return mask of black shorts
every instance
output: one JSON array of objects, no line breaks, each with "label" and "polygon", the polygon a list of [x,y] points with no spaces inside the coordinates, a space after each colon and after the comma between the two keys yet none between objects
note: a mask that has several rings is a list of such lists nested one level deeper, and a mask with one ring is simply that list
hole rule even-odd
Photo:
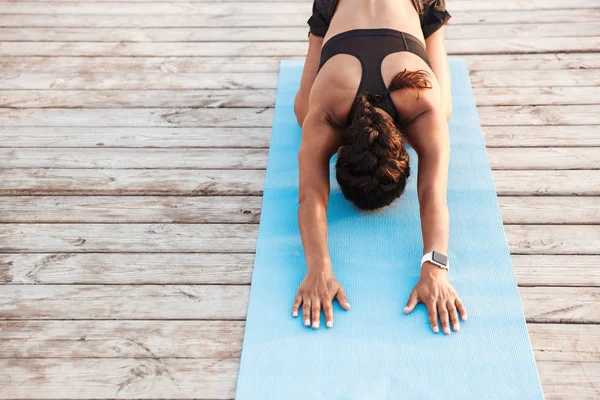
[{"label": "black shorts", "polygon": [[[447,22],[452,16],[446,11],[445,0],[411,0],[420,16],[421,26],[425,39],[432,34]],[[334,13],[334,11],[339,0],[314,0],[312,15],[308,20],[309,32],[316,36],[324,37],[326,33]]]}]

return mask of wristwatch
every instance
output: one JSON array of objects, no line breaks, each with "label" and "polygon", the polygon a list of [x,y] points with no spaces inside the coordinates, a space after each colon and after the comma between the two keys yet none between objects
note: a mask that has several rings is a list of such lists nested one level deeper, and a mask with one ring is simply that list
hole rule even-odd
[{"label": "wristwatch", "polygon": [[444,269],[449,270],[449,266],[448,259],[447,255],[445,255],[439,252],[433,251],[430,252],[425,254],[422,258],[421,263],[421,267],[426,262],[430,262],[436,265],[441,268],[446,268]]}]

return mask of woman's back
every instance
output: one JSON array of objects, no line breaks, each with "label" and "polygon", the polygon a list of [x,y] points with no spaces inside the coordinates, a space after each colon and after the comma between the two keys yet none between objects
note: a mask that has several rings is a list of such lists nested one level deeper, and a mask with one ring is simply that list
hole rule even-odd
[{"label": "woman's back", "polygon": [[338,0],[337,3],[332,5],[333,8],[330,25],[324,38],[324,43],[334,35],[353,29],[389,28],[408,33],[416,37],[424,43],[425,41],[423,34],[417,9],[420,0]]},{"label": "woman's back", "polygon": [[[356,56],[348,54],[337,54],[327,59],[320,67],[311,89],[308,105],[309,110],[315,106],[326,111],[334,124],[343,128],[348,125],[354,100],[359,91],[359,87],[367,81],[382,79],[381,94],[399,72],[403,70],[414,71],[426,71],[430,76],[431,89],[424,93],[420,102],[415,101],[413,92],[400,91],[390,94],[385,109],[387,116],[405,121],[410,120],[420,113],[433,102],[438,102],[439,92],[438,84],[427,60],[413,52],[407,51],[399,51],[388,54],[383,60],[359,60]],[[323,30],[323,48],[331,46],[330,39],[346,35],[350,30],[374,30],[384,28],[410,34],[420,47],[425,47],[425,41],[417,8],[420,0],[324,0],[321,4],[317,1],[315,5],[323,18],[329,22],[327,28]],[[366,61],[378,63],[368,71],[364,69]],[[362,49],[363,58],[369,58],[369,49]],[[381,45],[375,37],[371,42],[374,47]],[[313,20],[313,24],[321,21]],[[404,99],[410,95],[411,99]]]}]

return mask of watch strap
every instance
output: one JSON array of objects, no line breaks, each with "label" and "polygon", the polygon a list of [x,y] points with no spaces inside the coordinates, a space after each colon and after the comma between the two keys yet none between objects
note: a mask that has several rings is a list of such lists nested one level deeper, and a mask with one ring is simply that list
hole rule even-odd
[{"label": "watch strap", "polygon": [[449,270],[449,265],[447,256],[439,252],[431,251],[431,252],[424,254],[421,260],[421,267],[426,262],[430,262],[438,267],[443,268]]}]

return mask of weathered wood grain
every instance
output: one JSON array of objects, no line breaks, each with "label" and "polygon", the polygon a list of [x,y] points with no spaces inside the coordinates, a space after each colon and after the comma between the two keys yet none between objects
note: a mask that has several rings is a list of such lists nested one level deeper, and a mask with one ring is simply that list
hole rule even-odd
[{"label": "weathered wood grain", "polygon": [[600,273],[597,267],[600,261],[600,256],[578,255],[550,255],[546,254],[538,255],[523,255],[513,254],[511,256],[517,281],[520,286],[600,286]]},{"label": "weathered wood grain", "polygon": [[525,314],[528,322],[545,323],[553,322],[570,323],[600,323],[600,302],[597,300],[600,295],[600,288],[548,287],[520,287],[519,290],[522,301]]},{"label": "weathered wood grain", "polygon": [[[262,198],[257,196],[73,196],[0,196],[0,222],[7,223],[138,223],[258,223],[260,218]],[[600,198],[592,196],[576,197],[526,196],[514,197],[502,196],[498,198],[502,218],[505,224],[600,224]]]},{"label": "weathered wood grain", "polygon": [[[239,357],[241,350],[245,325],[245,321],[184,321],[178,320],[164,321],[156,320],[118,321],[114,320],[32,321],[0,320],[0,359],[8,358],[188,358],[213,359]],[[570,329],[568,325],[559,325],[566,329],[557,328],[540,337],[540,341],[546,341],[553,335],[557,337],[566,336],[565,332],[572,332],[573,338],[580,338],[583,345],[595,336],[581,337],[580,330]],[[586,359],[584,352],[580,354],[579,347],[575,344],[566,349],[564,357],[575,360]],[[589,347],[593,348],[593,343],[589,343]]]},{"label": "weathered wood grain", "polygon": [[600,79],[594,69],[573,69],[571,70],[560,70],[550,73],[545,73],[535,70],[476,71],[470,73],[471,83],[473,87],[503,88],[506,87],[540,87],[549,86],[553,87],[570,86],[596,86],[600,85]]},{"label": "weathered wood grain", "polygon": [[[307,50],[307,40],[300,42],[270,42],[266,41],[248,42],[163,42],[154,43],[146,42],[46,42],[4,42],[0,50],[0,56],[49,56],[59,51],[68,56],[180,56],[272,56],[276,55],[281,56],[305,55]],[[530,38],[525,42],[521,39],[504,38],[492,39],[447,39],[446,48],[449,55],[475,54],[540,53],[555,52],[592,52],[600,46],[600,35],[591,37],[557,37],[550,40],[543,38]],[[0,23],[3,23],[3,18],[0,14]]]},{"label": "weathered wood grain", "polygon": [[[246,91],[260,89],[275,89],[277,84],[277,72],[228,72],[182,73],[159,70],[160,66],[156,70],[147,72],[142,75],[135,72],[88,72],[84,74],[76,72],[63,73],[31,72],[11,73],[0,77],[0,90],[43,90],[47,91],[70,90],[129,90],[133,91],[148,90],[170,90],[185,91],[177,96],[191,96],[189,90],[229,90],[223,94],[235,94],[231,90]],[[515,88],[522,90],[536,90],[524,88],[536,88],[543,91],[545,87],[570,87],[558,90],[577,90],[572,87],[583,87],[579,95],[585,95],[586,88],[600,85],[597,69],[565,69],[554,71],[550,74],[536,70],[530,71],[515,70],[511,71],[475,71],[470,73],[473,88],[504,88],[496,92],[506,91]],[[13,99],[11,95],[2,101],[10,104]],[[163,97],[169,95],[169,92],[159,93]],[[143,98],[149,94],[142,93],[137,96]],[[208,93],[202,92],[195,96]],[[260,91],[254,96],[260,95]]]},{"label": "weathered wood grain", "polygon": [[69,285],[5,285],[0,294],[0,319],[156,319],[167,320],[176,319],[213,319],[217,320],[230,319],[241,320],[245,319],[250,286],[246,285]]},{"label": "weathered wood grain", "polygon": [[[221,147],[240,148],[268,148],[271,131],[270,127],[250,128],[215,127],[209,128],[185,128],[133,127],[122,128],[116,127],[0,127],[0,148],[9,147],[43,148],[48,147],[76,148],[87,147],[99,148],[110,147],[143,148],[196,147],[217,148]],[[599,125],[528,126],[485,126],[481,127],[488,147],[571,147],[600,146],[600,135],[598,135]]]},{"label": "weathered wood grain", "polygon": [[[31,148],[54,147],[74,148],[89,147],[99,148],[104,147],[122,147],[135,148],[140,147],[163,148],[174,147],[187,148],[201,147],[212,148],[226,147],[247,148],[268,148],[271,132],[271,127],[263,127],[257,128],[247,127],[233,128],[229,127],[191,128],[129,127],[123,128],[111,127],[5,127],[0,126],[0,135],[3,139],[0,143],[0,147],[27,147]],[[600,140],[594,133],[596,127],[574,127],[570,129],[582,129],[582,143],[587,144],[596,139]],[[494,135],[510,141],[511,127],[506,127],[507,130]],[[561,134],[557,134],[552,137],[561,138]]]},{"label": "weathered wood grain", "polygon": [[[487,149],[487,153],[492,169],[496,170],[525,169],[529,170],[554,169],[564,170],[573,169],[600,169],[600,147],[552,147],[538,148],[532,147],[530,148],[493,148]],[[233,162],[239,161],[236,158]]]},{"label": "weathered wood grain", "polygon": [[91,252],[210,252],[214,253],[231,252],[255,252],[258,225],[253,224],[97,224],[0,224],[0,251],[8,252],[21,251],[48,252]]},{"label": "weathered wood grain", "polygon": [[[74,319],[159,319],[163,320],[180,319],[245,319],[250,286],[246,285],[49,285],[5,285],[0,295],[0,319]],[[600,323],[600,303],[596,300],[600,293],[600,287],[520,287],[519,290],[527,322],[562,323]],[[470,320],[476,320],[478,316],[470,312]]]},{"label": "weathered wood grain", "polygon": [[[132,358],[126,359],[10,359],[0,360],[0,367],[5,370],[9,368],[16,373],[9,375],[0,375],[0,384],[10,390],[2,394],[4,399],[31,398],[32,394],[41,399],[81,399],[81,392],[92,398],[124,398],[233,399],[238,370],[239,358],[207,359]],[[595,399],[597,394],[596,382],[600,376],[600,363],[588,362],[572,362],[538,361],[538,367],[546,399],[555,400],[576,397],[577,399],[588,400]]]},{"label": "weathered wood grain", "polygon": [[129,127],[149,127],[153,126],[162,127],[219,127],[223,126],[238,127],[270,127],[273,119],[273,108],[265,108],[213,109],[177,108],[155,109],[122,109],[0,109],[0,124],[7,126],[68,126],[75,127],[80,126]]},{"label": "weathered wood grain", "polygon": [[[600,124],[600,114],[596,105],[544,106],[508,106],[486,107],[478,107],[478,112],[480,119],[490,126],[497,125],[588,125]],[[206,116],[210,120],[211,117]]]},{"label": "weathered wood grain", "polygon": [[154,399],[158,398],[183,399],[234,399],[239,357],[232,357],[209,359],[168,359],[146,358],[108,359],[0,359],[0,370],[12,372],[8,374],[0,374],[0,386],[4,389],[0,394],[0,399],[28,399],[34,397],[38,399]]},{"label": "weathered wood grain", "polygon": [[[170,90],[55,90],[0,90],[0,107],[13,108],[170,108],[174,107],[241,108],[248,107],[255,108],[274,107],[275,89],[242,89],[238,90],[224,89],[210,90],[200,89],[190,90],[186,89]],[[561,95],[579,102],[581,89],[577,88],[570,88],[561,92],[554,91],[555,95]],[[593,101],[596,91],[583,89],[584,93],[590,92],[589,102]],[[573,92],[579,93],[576,98],[569,95],[569,89]],[[510,96],[510,89],[503,91],[506,96]]]},{"label": "weathered wood grain", "polygon": [[[147,196],[58,196],[0,196],[0,222],[31,222],[36,223],[51,222],[87,222],[110,223],[118,222],[139,223],[258,223],[260,218],[262,198],[257,196]],[[593,222],[595,204],[592,197],[577,199],[581,209],[590,208],[587,212],[588,222]],[[541,202],[535,199],[522,205],[522,212],[527,208],[539,208],[541,213],[544,206],[553,205],[551,201]],[[573,219],[559,221],[572,221],[580,219],[584,216],[576,217],[573,212]],[[514,212],[518,214],[519,204],[513,204]],[[567,204],[559,201],[556,206]]]},{"label": "weathered wood grain", "polygon": [[[19,224],[5,223],[0,226],[0,251],[5,252],[215,252],[254,252],[258,227],[256,224],[112,224]],[[600,234],[600,225],[505,225],[504,228],[510,250],[514,254],[600,254],[600,249],[597,245]]]},{"label": "weathered wood grain", "polygon": [[[254,253],[196,253],[192,254],[178,253],[46,253],[40,254],[2,253],[0,257],[0,284],[7,284],[250,284],[252,270],[254,263]],[[582,263],[584,270],[586,265]]]},{"label": "weathered wood grain", "polygon": [[[265,170],[166,170],[162,169],[146,170],[102,169],[0,169],[0,195],[188,195],[262,195],[265,174]],[[540,195],[545,196],[570,196],[575,195],[598,196],[600,192],[600,170],[494,170],[493,174],[497,195],[522,196]]]},{"label": "weathered wood grain", "polygon": [[[0,40],[5,41],[28,42],[48,42],[52,41],[65,42],[168,42],[231,41],[242,42],[265,41],[297,41],[307,34],[307,27],[282,27],[269,29],[261,27],[185,28],[178,29],[164,28],[116,28],[112,29],[96,28],[70,28],[0,28]],[[445,38],[449,40],[461,39],[484,38],[492,39],[525,36],[529,38],[550,37],[587,37],[600,36],[600,29],[596,23],[573,23],[507,24],[488,24],[483,31],[479,25],[453,25],[445,30]]]},{"label": "weathered wood grain", "polygon": [[[29,72],[60,73],[68,73],[83,72],[87,74],[101,72],[129,72],[146,73],[153,72],[176,73],[204,73],[217,72],[221,73],[238,72],[277,72],[279,68],[279,60],[284,59],[304,60],[303,56],[240,57],[236,56],[218,58],[212,57],[116,57],[71,57],[67,56],[55,57],[41,57],[24,56],[0,59],[0,71],[13,74]],[[463,55],[459,57],[466,60],[470,72],[486,70],[517,71],[572,69],[600,69],[600,53],[567,53],[561,52],[550,54],[529,54]]]},{"label": "weathered wood grain", "polygon": [[[205,89],[190,90],[184,89],[173,90],[169,89],[155,90],[57,90],[49,89],[27,90],[0,90],[0,108],[167,108],[190,107],[225,108],[249,108],[274,107],[275,89],[242,89],[238,90],[224,89],[209,90]],[[474,87],[474,94],[477,106],[514,105],[565,105],[600,104],[600,92],[597,86],[579,86],[567,87],[542,86],[538,87]]]},{"label": "weathered wood grain", "polygon": [[[483,125],[482,131],[487,146],[496,147],[507,147],[511,148],[524,147],[547,146],[561,146],[565,147],[574,146],[598,146],[600,143],[600,136],[598,133],[600,126],[596,125],[580,126],[570,125],[546,126],[487,126]],[[28,140],[30,136],[26,136],[24,140]],[[40,138],[44,144],[44,139]]]},{"label": "weathered wood grain", "polygon": [[[241,321],[111,321],[77,320],[66,323],[62,321],[25,321],[5,320],[0,322],[0,359],[9,358],[189,358],[219,358],[238,357],[241,352],[245,323]],[[535,356],[538,361],[580,361],[595,362],[600,355],[600,326],[593,325],[543,324],[531,323],[527,325]]]},{"label": "weathered wood grain", "polygon": [[[192,27],[247,27],[251,26],[260,27],[307,27],[306,21],[311,14],[310,3],[306,4],[304,12],[280,14],[275,19],[272,14],[236,14],[226,13],[214,14],[164,15],[160,14],[150,15],[136,15],[134,19],[130,16],[116,13],[99,15],[84,15],[62,14],[59,18],[50,14],[37,14],[33,15],[21,14],[0,15],[0,26],[7,27],[145,27],[169,27],[173,28]],[[522,11],[488,11],[484,10],[476,12],[466,11],[452,11],[452,25],[465,24],[477,24],[481,26],[499,23],[509,24],[560,23],[578,22],[583,23],[596,22],[600,14],[600,9],[535,9]]]},{"label": "weathered wood grain", "polygon": [[600,104],[600,91],[597,86],[583,86],[563,87],[551,86],[527,87],[485,87],[481,88],[477,87],[473,88],[473,93],[477,106],[519,105],[543,105]]},{"label": "weathered wood grain", "polygon": [[[164,253],[40,253],[36,254],[18,253],[0,253],[0,283],[5,284],[249,284],[254,261],[254,253]],[[599,256],[589,255],[529,255],[511,254],[518,285],[524,286],[600,286]]]},{"label": "weathered wood grain", "polygon": [[[166,108],[76,109],[22,109],[2,108],[0,112],[0,123],[6,127],[21,126],[63,126],[80,127],[91,126],[114,127],[216,127],[220,126],[235,127],[270,127],[273,117],[273,108],[241,108],[235,109],[197,108]],[[541,125],[600,125],[600,114],[596,105],[565,105],[561,106],[509,106],[479,107],[478,112],[483,125],[491,126],[524,125],[530,126]]]},{"label": "weathered wood grain", "polygon": [[506,225],[504,229],[509,247],[512,253],[517,254],[600,254],[600,246],[598,246],[600,238],[600,225]]},{"label": "weathered wood grain", "polygon": [[567,196],[559,197],[542,196],[532,197],[525,196],[521,197],[517,197],[499,196],[498,200],[502,218],[505,224],[600,224],[600,198],[594,196],[586,197]]},{"label": "weathered wood grain", "polygon": [[[8,15],[13,14],[101,14],[123,14],[142,15],[153,14],[157,15],[184,14],[234,14],[238,15],[257,14],[290,14],[310,12],[311,1],[286,1],[278,2],[277,7],[265,2],[249,1],[205,1],[169,2],[141,4],[127,1],[104,3],[88,3],[84,5],[80,5],[67,2],[52,2],[0,3],[0,14]],[[452,4],[452,11],[481,11],[498,10],[505,11],[551,9],[598,9],[597,3],[593,0],[531,0],[527,2],[514,1],[492,2],[476,2],[465,0],[455,0]]]},{"label": "weathered wood grain", "polygon": [[[268,153],[268,149],[238,149],[234,148],[204,149],[177,148],[173,149],[130,149],[104,148],[71,150],[62,148],[42,149],[6,149],[0,149],[0,169],[24,168],[127,169],[230,169],[238,170],[251,169],[266,169]],[[600,147],[553,147],[533,148],[491,148],[486,150],[493,170],[535,170],[600,169]]]}]

